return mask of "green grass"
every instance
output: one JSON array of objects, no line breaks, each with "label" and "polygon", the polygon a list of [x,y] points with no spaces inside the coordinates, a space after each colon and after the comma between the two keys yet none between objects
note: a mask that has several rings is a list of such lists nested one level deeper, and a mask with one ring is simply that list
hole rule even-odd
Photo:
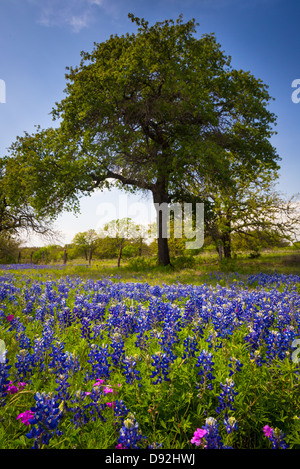
[{"label": "green grass", "polygon": [[[289,274],[300,275],[300,250],[290,249],[285,248],[276,250],[263,251],[260,257],[253,259],[249,258],[249,253],[240,253],[236,258],[228,259],[224,259],[220,263],[217,254],[206,252],[194,257],[179,257],[172,259],[173,266],[157,266],[155,259],[139,258],[133,259],[132,261],[122,260],[120,268],[117,267],[115,259],[111,260],[93,260],[90,266],[82,260],[76,260],[68,263],[63,271],[59,270],[58,271],[52,270],[53,275],[61,276],[62,272],[66,275],[79,275],[84,278],[92,278],[97,279],[109,276],[113,278],[117,276],[118,279],[128,281],[146,281],[152,285],[165,283],[171,284],[177,281],[184,284],[200,284],[206,282],[211,279],[211,275],[217,272],[244,275],[251,275],[260,272],[269,274],[276,272],[280,274]],[[193,266],[189,266],[192,258]]]}]

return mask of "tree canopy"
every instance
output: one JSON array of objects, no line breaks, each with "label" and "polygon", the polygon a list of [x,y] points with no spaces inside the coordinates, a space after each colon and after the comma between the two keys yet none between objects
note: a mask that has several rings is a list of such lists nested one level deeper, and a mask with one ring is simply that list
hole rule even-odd
[{"label": "tree canopy", "polygon": [[[16,204],[26,197],[38,215],[54,217],[65,210],[79,210],[80,197],[108,186],[112,180],[128,191],[151,191],[156,208],[163,203],[170,203],[185,184],[193,182],[196,167],[202,178],[230,184],[232,166],[228,165],[228,151],[232,156],[235,168],[242,168],[251,179],[259,165],[265,164],[277,170],[279,157],[270,142],[276,117],[267,107],[271,99],[266,85],[247,71],[233,69],[230,57],[224,53],[213,34],[196,35],[197,23],[192,19],[184,23],[181,15],[176,21],[168,20],[149,26],[148,22],[129,13],[129,17],[137,27],[137,32],[120,36],[112,35],[105,42],[95,43],[92,52],[82,52],[79,66],[67,68],[65,97],[52,108],[52,116],[57,125],[46,129],[37,128],[36,132],[18,137],[11,147],[6,164],[10,192]],[[167,239],[162,236],[164,219],[157,208],[158,234],[158,262],[165,265],[170,263]]]},{"label": "tree canopy", "polygon": [[14,186],[12,187],[11,181],[12,173],[7,178],[6,173],[6,159],[3,157],[0,161],[0,234],[10,237],[18,234],[31,233],[33,232],[51,239],[59,234],[52,228],[51,220],[48,215],[40,216],[37,213],[30,204],[27,195],[23,193],[19,193],[18,187]]}]

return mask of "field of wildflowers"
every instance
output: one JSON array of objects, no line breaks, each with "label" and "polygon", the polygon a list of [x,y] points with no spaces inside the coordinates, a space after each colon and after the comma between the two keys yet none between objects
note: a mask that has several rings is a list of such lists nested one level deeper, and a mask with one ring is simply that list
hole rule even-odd
[{"label": "field of wildflowers", "polygon": [[155,285],[140,281],[122,281],[113,275],[96,280],[67,274],[63,269],[54,276],[50,269],[10,270],[2,266],[0,273],[0,442],[0,449],[54,448],[145,449],[197,449],[223,448],[246,449],[300,448],[300,275],[264,274],[230,278],[224,283],[216,273],[214,285],[208,282],[198,285],[178,283]]}]

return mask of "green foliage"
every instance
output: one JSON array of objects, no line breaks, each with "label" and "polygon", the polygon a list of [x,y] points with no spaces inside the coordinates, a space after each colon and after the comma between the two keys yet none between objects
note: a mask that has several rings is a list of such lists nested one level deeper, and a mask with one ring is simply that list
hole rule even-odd
[{"label": "green foliage", "polygon": [[172,260],[172,265],[177,268],[179,269],[188,268],[194,268],[196,265],[196,261],[194,257],[192,256],[179,256],[173,259]]},{"label": "green foliage", "polygon": [[232,243],[234,250],[249,251],[253,254],[258,254],[261,250],[266,248],[270,249],[278,247],[283,247],[288,245],[288,243],[281,235],[278,231],[269,232],[265,230],[253,230],[248,232],[247,232],[233,236]]},{"label": "green foliage", "polygon": [[149,270],[154,265],[155,261],[152,261],[154,260],[150,258],[146,258],[142,256],[143,257],[138,257],[132,258],[129,260],[127,268],[134,271],[138,271],[137,272]]},{"label": "green foliage", "polygon": [[0,263],[4,264],[17,262],[19,251],[20,253],[20,241],[15,237],[5,231],[1,232],[0,233]]},{"label": "green foliage", "polygon": [[138,247],[133,245],[126,245],[123,249],[122,253],[123,257],[127,259],[130,258],[137,256],[138,252]]}]

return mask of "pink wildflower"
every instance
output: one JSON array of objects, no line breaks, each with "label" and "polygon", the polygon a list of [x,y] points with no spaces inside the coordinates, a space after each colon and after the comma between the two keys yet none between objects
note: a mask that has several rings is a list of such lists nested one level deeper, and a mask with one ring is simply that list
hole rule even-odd
[{"label": "pink wildflower", "polygon": [[113,389],[108,387],[105,387],[104,390],[105,395],[106,394],[111,393],[113,393]]},{"label": "pink wildflower", "polygon": [[13,384],[11,380],[8,386],[8,390],[7,388],[9,394],[14,394],[18,392],[18,388],[14,385]]},{"label": "pink wildflower", "polygon": [[265,436],[270,437],[272,437],[273,431],[273,429],[267,425],[263,427],[263,430],[265,434]]},{"label": "pink wildflower", "polygon": [[115,405],[115,401],[111,402],[107,402],[106,405],[111,408],[112,407]]},{"label": "pink wildflower", "polygon": [[195,444],[196,446],[200,446],[201,442],[201,438],[203,438],[207,433],[207,431],[203,429],[199,429],[199,427],[194,433],[194,437],[192,438],[191,443]]},{"label": "pink wildflower", "polygon": [[14,385],[12,381],[10,381],[8,385],[8,393],[10,394],[14,394],[21,390],[25,385],[26,387],[26,383],[20,382],[16,384],[18,385]]},{"label": "pink wildflower", "polygon": [[34,413],[30,410],[26,410],[25,412],[18,415],[17,419],[20,419],[22,423],[26,424],[24,425],[28,425],[31,423],[28,421],[34,417]]},{"label": "pink wildflower", "polygon": [[7,316],[7,319],[10,323],[14,318],[14,317],[12,314]]},{"label": "pink wildflower", "polygon": [[99,386],[103,384],[104,382],[104,380],[102,379],[97,379],[96,383],[93,384],[93,386]]}]

